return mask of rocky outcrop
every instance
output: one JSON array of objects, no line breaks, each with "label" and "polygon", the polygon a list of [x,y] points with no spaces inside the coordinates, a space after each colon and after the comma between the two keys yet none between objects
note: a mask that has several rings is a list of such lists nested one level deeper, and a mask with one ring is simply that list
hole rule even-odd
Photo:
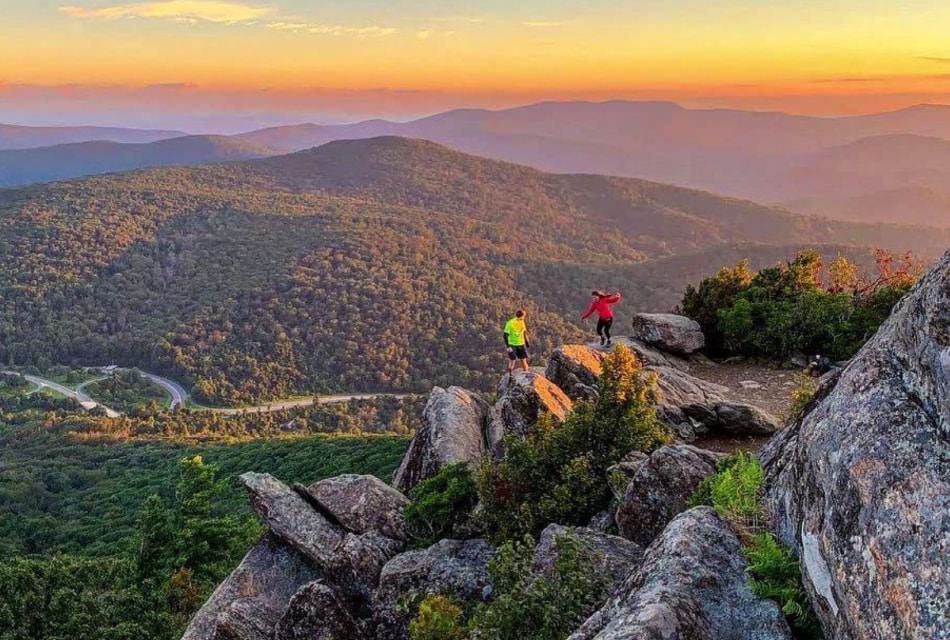
[{"label": "rocky outcrop", "polygon": [[790,640],[792,636],[781,612],[774,602],[756,597],[749,589],[744,557],[737,537],[710,507],[698,507],[678,515],[647,550],[639,567],[633,571],[603,608],[588,619],[568,640],[657,640],[661,639],[730,640]]},{"label": "rocky outcrop", "polygon": [[552,524],[544,528],[534,552],[532,562],[532,572],[541,575],[553,575],[565,543],[575,544],[585,565],[591,567],[595,575],[606,580],[608,592],[612,591],[640,561],[643,555],[643,546],[618,536],[610,535],[587,528],[577,527],[568,527],[556,524]]},{"label": "rocky outcrop", "polygon": [[249,494],[252,507],[273,534],[311,560],[326,581],[342,591],[349,598],[365,599],[386,561],[402,549],[402,543],[372,531],[358,535],[347,531],[329,520],[301,495],[268,474],[247,473],[240,477]]},{"label": "rocky outcrop", "polygon": [[679,444],[660,448],[647,457],[642,455],[624,467],[617,468],[629,477],[625,491],[619,501],[615,518],[620,533],[623,537],[645,546],[651,543],[674,517],[686,509],[687,502],[703,479],[715,473],[717,463],[721,455],[692,446]]},{"label": "rocky outcrop", "polygon": [[209,599],[194,616],[181,640],[215,640],[219,638],[229,638],[233,640],[271,640],[273,629],[283,615],[290,601],[299,588],[320,578],[320,573],[307,558],[273,535],[267,535],[257,543],[225,581],[220,584]]},{"label": "rocky outcrop", "polygon": [[333,589],[322,582],[316,581],[305,585],[298,590],[291,600],[283,616],[277,624],[273,634],[273,640],[308,640],[321,639],[344,640],[364,640],[365,638],[357,622]]},{"label": "rocky outcrop", "polygon": [[565,345],[556,349],[551,355],[545,373],[545,377],[562,390],[572,401],[589,400],[597,398],[596,383],[602,371],[602,362],[606,352],[583,345]]},{"label": "rocky outcrop", "polygon": [[343,475],[322,480],[302,490],[326,513],[331,515],[336,522],[352,533],[361,534],[375,531],[389,538],[403,541],[407,539],[403,509],[409,504],[409,500],[403,494],[371,475]]},{"label": "rocky outcrop", "polygon": [[950,252],[900,303],[878,332],[841,373],[836,383],[826,384],[800,418],[777,437],[760,456],[766,468],[766,505],[779,536],[799,553],[806,585],[827,636],[842,640],[925,639],[947,638],[950,627],[950,454]]},{"label": "rocky outcrop", "polygon": [[659,366],[645,369],[657,374],[657,387],[655,395],[658,416],[670,425],[683,441],[691,441],[698,435],[713,432],[720,432],[736,435],[772,435],[781,428],[780,422],[768,413],[752,405],[730,401],[726,397],[729,389],[696,377],[675,367]]},{"label": "rocky outcrop", "polygon": [[498,458],[503,454],[503,441],[506,436],[513,435],[524,437],[537,422],[541,414],[548,414],[557,422],[561,422],[573,408],[573,403],[562,390],[543,375],[534,371],[520,371],[506,377],[501,387],[495,404],[490,411],[488,431],[488,439],[491,453]]},{"label": "rocky outcrop", "polygon": [[661,314],[639,313],[634,316],[632,337],[668,352],[683,355],[689,355],[705,347],[705,338],[698,323],[688,317],[672,314]]},{"label": "rocky outcrop", "polygon": [[421,424],[394,477],[393,484],[398,490],[406,493],[419,482],[433,476],[444,466],[456,463],[473,463],[478,461],[485,452],[484,430],[489,410],[489,403],[479,394],[454,386],[447,389],[435,387],[431,393],[423,413]]},{"label": "rocky outcrop", "polygon": [[485,540],[451,540],[445,539],[424,550],[410,551],[396,556],[383,568],[374,600],[374,632],[371,637],[381,640],[396,640],[406,638],[408,625],[411,615],[406,604],[414,599],[434,594],[450,595],[464,602],[486,601],[491,595],[491,584],[488,572],[488,563],[494,556],[494,550]]}]

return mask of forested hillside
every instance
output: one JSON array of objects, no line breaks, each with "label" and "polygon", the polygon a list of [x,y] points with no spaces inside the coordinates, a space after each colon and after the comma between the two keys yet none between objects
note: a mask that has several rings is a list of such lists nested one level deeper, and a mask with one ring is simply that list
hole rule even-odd
[{"label": "forested hillside", "polygon": [[[704,193],[636,180],[584,175],[555,175],[457,153],[431,143],[394,138],[334,143],[296,154],[236,164],[150,170],[0,192],[0,362],[33,365],[117,363],[154,370],[191,384],[203,402],[235,402],[327,390],[429,389],[435,383],[487,388],[497,380],[501,323],[517,306],[527,307],[536,350],[579,337],[578,315],[592,287],[635,287],[637,295],[622,311],[671,308],[707,252],[712,252],[705,274],[748,254],[788,257],[789,246],[828,243],[885,247],[933,255],[950,243],[950,232],[832,222]],[[650,274],[648,284],[632,274]]]}]

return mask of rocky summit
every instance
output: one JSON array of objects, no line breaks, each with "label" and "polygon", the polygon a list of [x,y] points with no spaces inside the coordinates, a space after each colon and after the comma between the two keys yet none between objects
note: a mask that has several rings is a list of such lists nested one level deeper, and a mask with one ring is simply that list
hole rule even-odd
[{"label": "rocky summit", "polygon": [[[806,410],[786,428],[758,407],[730,399],[730,389],[692,375],[691,347],[670,346],[672,338],[621,338],[656,384],[650,397],[658,414],[678,435],[678,441],[647,453],[633,450],[608,469],[604,481],[614,496],[612,506],[581,527],[552,522],[541,532],[526,568],[528,585],[555,573],[566,547],[606,585],[606,592],[585,612],[568,640],[791,640],[793,633],[779,605],[752,587],[745,545],[752,532],[707,506],[689,507],[701,486],[721,468],[725,455],[687,444],[706,433],[777,434],[759,455],[765,466],[765,505],[774,531],[800,559],[804,584],[828,640],[942,639],[949,638],[947,558],[950,545],[948,490],[950,423],[950,254],[896,310],[891,320],[838,377],[827,378]],[[460,387],[434,388],[392,486],[370,476],[342,476],[291,488],[265,473],[242,476],[254,509],[269,531],[193,619],[182,640],[301,640],[305,638],[409,640],[414,603],[427,596],[445,596],[464,607],[493,601],[497,594],[489,566],[502,554],[484,538],[442,539],[413,549],[404,514],[407,492],[451,463],[475,464],[504,456],[504,438],[526,438],[545,419],[546,428],[558,429],[576,405],[599,398],[599,381],[609,349],[569,344],[556,349],[546,367],[504,377],[493,402]],[[680,319],[654,320],[669,331],[694,328]]]},{"label": "rocky summit", "polygon": [[777,533],[800,554],[806,585],[827,634],[835,639],[950,638],[950,322],[950,252],[896,307],[891,317],[838,376],[828,380],[802,416],[770,442],[761,455],[766,468],[766,501]]}]

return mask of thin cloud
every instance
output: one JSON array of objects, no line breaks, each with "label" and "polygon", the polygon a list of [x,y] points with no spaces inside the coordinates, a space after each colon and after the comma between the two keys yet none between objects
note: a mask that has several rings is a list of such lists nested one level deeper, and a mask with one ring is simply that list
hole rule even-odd
[{"label": "thin cloud", "polygon": [[397,29],[390,27],[384,27],[375,25],[358,27],[338,25],[315,25],[307,29],[308,32],[323,35],[350,35],[373,36],[379,37],[393,35],[397,33]]},{"label": "thin cloud", "polygon": [[918,60],[919,59],[940,64],[950,64],[950,57],[930,56],[918,56]]},{"label": "thin cloud", "polygon": [[479,16],[457,15],[448,15],[446,16],[438,16],[430,18],[431,21],[438,22],[455,22],[476,24],[484,22],[484,18]]},{"label": "thin cloud", "polygon": [[396,28],[375,25],[361,26],[336,25],[275,21],[266,24],[267,28],[278,30],[282,30],[311,33],[319,35],[329,35],[338,36],[343,35],[372,36],[379,37],[392,35],[398,32]]},{"label": "thin cloud", "polygon": [[550,28],[562,26],[563,22],[551,21],[527,21],[522,24],[532,28]]},{"label": "thin cloud", "polygon": [[812,80],[813,83],[819,84],[830,83],[828,84],[845,83],[862,83],[879,82],[887,80],[887,78],[881,77],[838,77],[836,78],[825,78]]},{"label": "thin cloud", "polygon": [[147,18],[158,19],[167,19],[186,22],[203,21],[230,24],[255,20],[272,13],[274,9],[238,2],[207,0],[161,0],[153,2],[144,2],[95,8],[91,8],[74,5],[59,6],[59,11],[70,17],[88,19]]}]

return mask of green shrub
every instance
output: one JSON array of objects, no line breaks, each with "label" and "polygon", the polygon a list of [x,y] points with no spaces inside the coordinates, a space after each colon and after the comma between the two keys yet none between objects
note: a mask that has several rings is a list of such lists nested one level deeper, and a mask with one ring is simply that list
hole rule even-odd
[{"label": "green shrub", "polygon": [[697,288],[688,285],[679,312],[695,320],[700,324],[706,339],[706,348],[712,353],[721,353],[723,346],[723,338],[719,328],[719,310],[731,307],[739,293],[747,288],[755,274],[749,268],[749,260],[742,260],[735,268],[722,268],[715,277],[704,279]]},{"label": "green shrub", "polygon": [[461,537],[468,522],[471,513],[478,501],[477,489],[471,472],[463,462],[444,467],[434,476],[419,483],[411,492],[412,501],[404,510],[407,525],[412,536],[418,546],[428,546],[442,538],[451,537]]},{"label": "green shrub", "polygon": [[711,506],[736,529],[743,545],[743,550],[748,560],[747,571],[750,577],[750,588],[756,595],[774,600],[784,613],[795,636],[800,640],[819,640],[823,638],[820,627],[804,588],[799,564],[788,548],[781,544],[765,526],[760,496],[764,475],[761,465],[750,453],[740,452],[720,462],[717,473],[703,481],[689,500],[689,507],[703,504]]},{"label": "green shrub", "polygon": [[758,596],[774,600],[778,604],[788,620],[796,637],[802,640],[821,640],[823,636],[820,625],[810,603],[802,582],[800,565],[789,549],[777,541],[773,534],[766,532],[755,535],[744,548],[749,564],[747,570],[750,576],[751,589]]},{"label": "green shrub", "polygon": [[497,556],[488,564],[495,596],[491,601],[474,605],[466,616],[458,605],[444,596],[429,596],[421,603],[418,614],[410,624],[410,640],[558,640],[563,640],[602,603],[606,595],[606,584],[603,578],[595,573],[576,541],[566,536],[557,540],[559,554],[551,574],[537,575],[531,569],[534,539],[527,535],[523,540],[507,542],[499,548]]},{"label": "green shrub", "polygon": [[463,640],[465,632],[462,623],[463,609],[451,599],[442,595],[434,595],[426,598],[420,603],[418,614],[409,624],[409,640]]},{"label": "green shrub", "polygon": [[879,250],[875,255],[878,271],[877,276],[859,276],[857,266],[841,256],[827,268],[827,282],[823,282],[824,271],[820,255],[815,250],[798,253],[796,259],[752,273],[745,260],[734,268],[721,270],[716,276],[703,280],[697,288],[689,286],[680,307],[681,312],[699,322],[707,338],[707,350],[714,355],[742,355],[782,360],[796,353],[821,354],[837,359],[848,359],[869,339],[890,313],[894,305],[915,281],[917,274],[912,256],[896,257]]},{"label": "green shrub", "polygon": [[654,381],[644,375],[634,355],[627,348],[619,347],[604,361],[603,373],[598,383],[599,397],[595,401],[579,404],[560,426],[544,417],[526,438],[510,437],[505,440],[506,457],[499,461],[486,460],[480,469],[478,487],[482,508],[480,515],[490,537],[497,542],[519,539],[526,534],[536,535],[549,523],[556,522],[567,525],[582,525],[608,506],[610,498],[607,469],[632,450],[649,452],[671,441],[667,427],[658,420],[648,395]]},{"label": "green shrub", "polygon": [[812,399],[817,391],[818,387],[818,383],[815,378],[805,375],[800,375],[796,382],[796,386],[791,395],[791,403],[788,412],[787,419],[791,420],[799,416]]},{"label": "green shrub", "polygon": [[762,526],[763,516],[760,500],[760,493],[764,476],[762,468],[753,455],[747,452],[738,452],[720,462],[717,473],[703,480],[689,502],[690,506],[701,504],[707,504],[713,507],[721,517],[745,531],[758,532]]}]

